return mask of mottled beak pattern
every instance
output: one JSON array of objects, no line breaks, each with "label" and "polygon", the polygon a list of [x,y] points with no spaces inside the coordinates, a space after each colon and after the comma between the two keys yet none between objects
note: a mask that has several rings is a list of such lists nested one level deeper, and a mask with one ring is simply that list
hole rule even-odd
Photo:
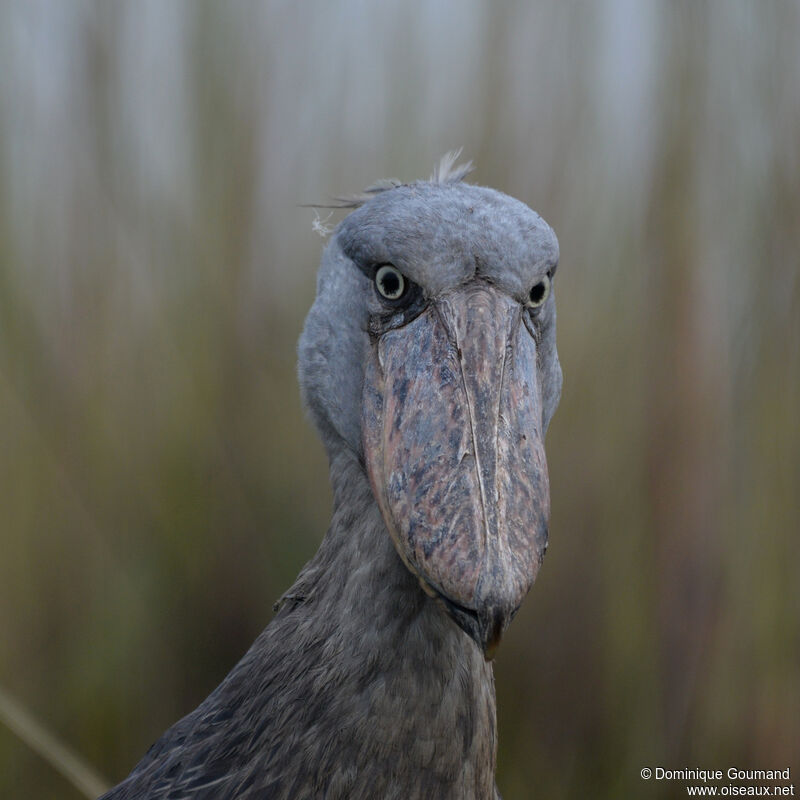
[{"label": "mottled beak pattern", "polygon": [[534,580],[546,549],[549,512],[549,485],[544,449],[540,382],[537,370],[537,344],[521,304],[489,284],[476,281],[434,300],[410,323],[387,331],[374,340],[365,375],[362,429],[366,464],[374,493],[399,555],[430,595],[436,597],[459,626],[475,640],[489,659]]}]

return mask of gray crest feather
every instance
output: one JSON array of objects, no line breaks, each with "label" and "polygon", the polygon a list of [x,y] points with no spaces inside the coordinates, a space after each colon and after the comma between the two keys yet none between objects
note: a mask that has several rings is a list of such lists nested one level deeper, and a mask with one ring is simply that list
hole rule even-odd
[{"label": "gray crest feather", "polygon": [[343,195],[335,197],[333,203],[326,207],[349,209],[354,209],[360,207],[375,195],[403,185],[403,182],[397,179],[381,179],[368,187],[360,193],[349,195]]},{"label": "gray crest feather", "polygon": [[[329,203],[316,203],[307,205],[316,208],[353,209],[359,208],[376,195],[407,184],[397,179],[392,178],[379,180],[359,193],[337,196]],[[435,165],[429,181],[436,184],[447,184],[458,183],[475,169],[472,160],[457,164],[463,148],[458,148],[447,152]]]},{"label": "gray crest feather", "polygon": [[461,155],[463,148],[457,148],[446,153],[435,166],[429,182],[440,184],[456,183],[462,181],[474,168],[472,160],[467,161],[461,164],[456,163]]}]

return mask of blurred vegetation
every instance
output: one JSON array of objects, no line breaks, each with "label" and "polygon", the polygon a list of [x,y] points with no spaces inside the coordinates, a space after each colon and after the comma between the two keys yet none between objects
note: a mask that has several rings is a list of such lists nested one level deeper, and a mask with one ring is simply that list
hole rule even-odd
[{"label": "blurred vegetation", "polygon": [[[525,200],[553,225],[561,240],[559,347],[566,378],[562,403],[548,436],[553,506],[549,558],[496,661],[500,734],[498,781],[505,798],[670,797],[683,793],[679,784],[642,784],[640,767],[796,768],[800,731],[800,11],[795,3],[707,2],[407,2],[326,4],[19,0],[0,9],[0,684],[110,780],[120,780],[159,734],[212,690],[272,616],[271,605],[313,553],[327,526],[330,499],[324,453],[300,409],[295,377],[295,343],[312,296],[321,241],[303,204],[358,189],[381,177],[423,178],[441,153],[461,144],[478,165],[473,178]],[[6,728],[0,725],[0,797],[79,797]]]}]

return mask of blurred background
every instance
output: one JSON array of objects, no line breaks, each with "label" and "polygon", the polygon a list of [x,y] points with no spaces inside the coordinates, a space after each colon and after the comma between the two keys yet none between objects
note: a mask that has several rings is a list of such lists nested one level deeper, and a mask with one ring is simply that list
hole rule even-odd
[{"label": "blurred background", "polygon": [[[563,399],[548,436],[553,508],[548,559],[496,659],[500,738],[498,782],[505,799],[683,797],[682,784],[640,780],[640,768],[800,768],[800,6],[794,3],[719,2],[399,0],[384,2],[107,2],[24,0],[0,3],[0,686],[112,783],[120,780],[162,731],[206,697],[271,618],[271,607],[321,541],[331,512],[325,454],[301,409],[295,375],[295,344],[312,296],[321,246],[309,203],[358,190],[381,177],[426,178],[443,152],[460,145],[478,167],[470,179],[519,197],[546,217],[560,237],[559,346],[565,377]],[[81,794],[0,724],[0,797],[78,798]]]}]

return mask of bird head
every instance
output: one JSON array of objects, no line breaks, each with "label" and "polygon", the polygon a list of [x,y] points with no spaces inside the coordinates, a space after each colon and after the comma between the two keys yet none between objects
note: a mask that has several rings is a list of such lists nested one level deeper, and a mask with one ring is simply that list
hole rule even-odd
[{"label": "bird head", "polygon": [[490,658],[537,575],[547,544],[550,501],[543,435],[559,401],[562,377],[556,349],[553,281],[558,259],[558,242],[550,226],[526,205],[495,190],[461,182],[465,169],[443,169],[428,182],[382,184],[357,201],[326,247],[318,277],[317,296],[301,335],[299,371],[304,399],[331,455],[343,446],[355,452],[363,464],[388,531],[402,560],[422,586]]}]

